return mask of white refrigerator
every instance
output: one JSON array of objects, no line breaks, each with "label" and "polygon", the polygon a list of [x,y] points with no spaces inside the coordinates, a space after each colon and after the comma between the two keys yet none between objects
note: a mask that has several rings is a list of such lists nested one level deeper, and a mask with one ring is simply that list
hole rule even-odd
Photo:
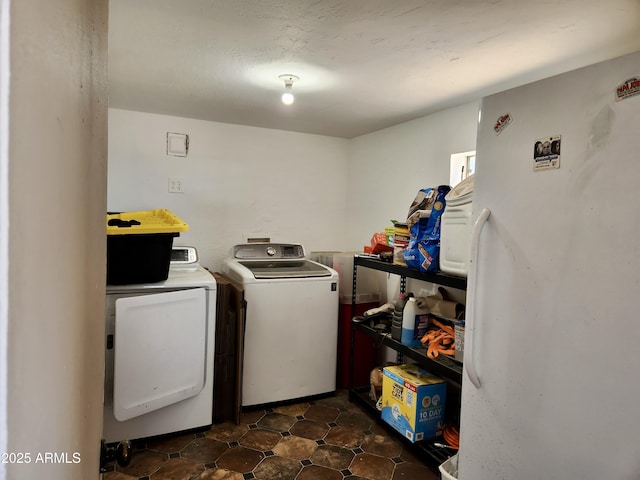
[{"label": "white refrigerator", "polygon": [[640,479],[640,93],[640,52],[492,95],[482,100],[473,201],[473,234],[468,287],[458,480],[527,480]]}]

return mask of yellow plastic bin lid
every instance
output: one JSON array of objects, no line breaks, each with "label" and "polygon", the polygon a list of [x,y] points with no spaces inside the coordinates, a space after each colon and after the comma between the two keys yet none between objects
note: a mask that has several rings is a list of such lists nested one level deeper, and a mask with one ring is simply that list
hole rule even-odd
[{"label": "yellow plastic bin lid", "polygon": [[168,210],[164,209],[154,209],[156,210],[124,212],[112,214],[107,214],[106,223],[107,235],[144,234],[175,233],[188,231],[189,227],[185,222]]}]

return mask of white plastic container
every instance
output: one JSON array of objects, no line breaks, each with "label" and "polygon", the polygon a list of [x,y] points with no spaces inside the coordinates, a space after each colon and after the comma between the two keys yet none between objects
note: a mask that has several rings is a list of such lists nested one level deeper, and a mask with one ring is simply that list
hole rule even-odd
[{"label": "white plastic container", "polygon": [[458,460],[457,453],[439,466],[439,470],[441,474],[441,480],[457,480],[458,470]]},{"label": "white plastic container", "polygon": [[418,347],[422,345],[420,339],[426,332],[429,320],[427,315],[429,312],[428,308],[419,308],[415,297],[410,297],[405,304],[403,311],[403,317],[401,343],[411,347]]},{"label": "white plastic container", "polygon": [[445,273],[453,275],[466,277],[468,273],[470,247],[473,181],[474,176],[471,175],[453,188],[445,197],[446,205],[441,218],[440,247],[440,270]]}]

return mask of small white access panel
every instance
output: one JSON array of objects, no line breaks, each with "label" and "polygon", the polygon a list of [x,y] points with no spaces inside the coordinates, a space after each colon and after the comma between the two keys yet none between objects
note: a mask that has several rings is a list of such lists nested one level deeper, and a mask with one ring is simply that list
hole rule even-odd
[{"label": "small white access panel", "polygon": [[206,293],[204,288],[177,291],[121,298],[117,299],[115,305],[114,372],[114,415],[117,420],[122,421],[145,414],[196,395],[202,390],[205,381],[207,320],[206,309]]}]

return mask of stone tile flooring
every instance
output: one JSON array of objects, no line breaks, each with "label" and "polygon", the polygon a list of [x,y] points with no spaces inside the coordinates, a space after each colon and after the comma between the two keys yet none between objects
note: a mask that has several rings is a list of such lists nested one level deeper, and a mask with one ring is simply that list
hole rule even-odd
[{"label": "stone tile flooring", "polygon": [[438,480],[439,476],[427,467],[408,450],[402,440],[382,427],[357,405],[349,402],[346,392],[339,392],[336,396],[302,403],[242,413],[242,424],[226,423],[215,425],[203,433],[180,434],[135,442],[131,463],[125,467],[109,463],[103,480],[356,480]]}]

